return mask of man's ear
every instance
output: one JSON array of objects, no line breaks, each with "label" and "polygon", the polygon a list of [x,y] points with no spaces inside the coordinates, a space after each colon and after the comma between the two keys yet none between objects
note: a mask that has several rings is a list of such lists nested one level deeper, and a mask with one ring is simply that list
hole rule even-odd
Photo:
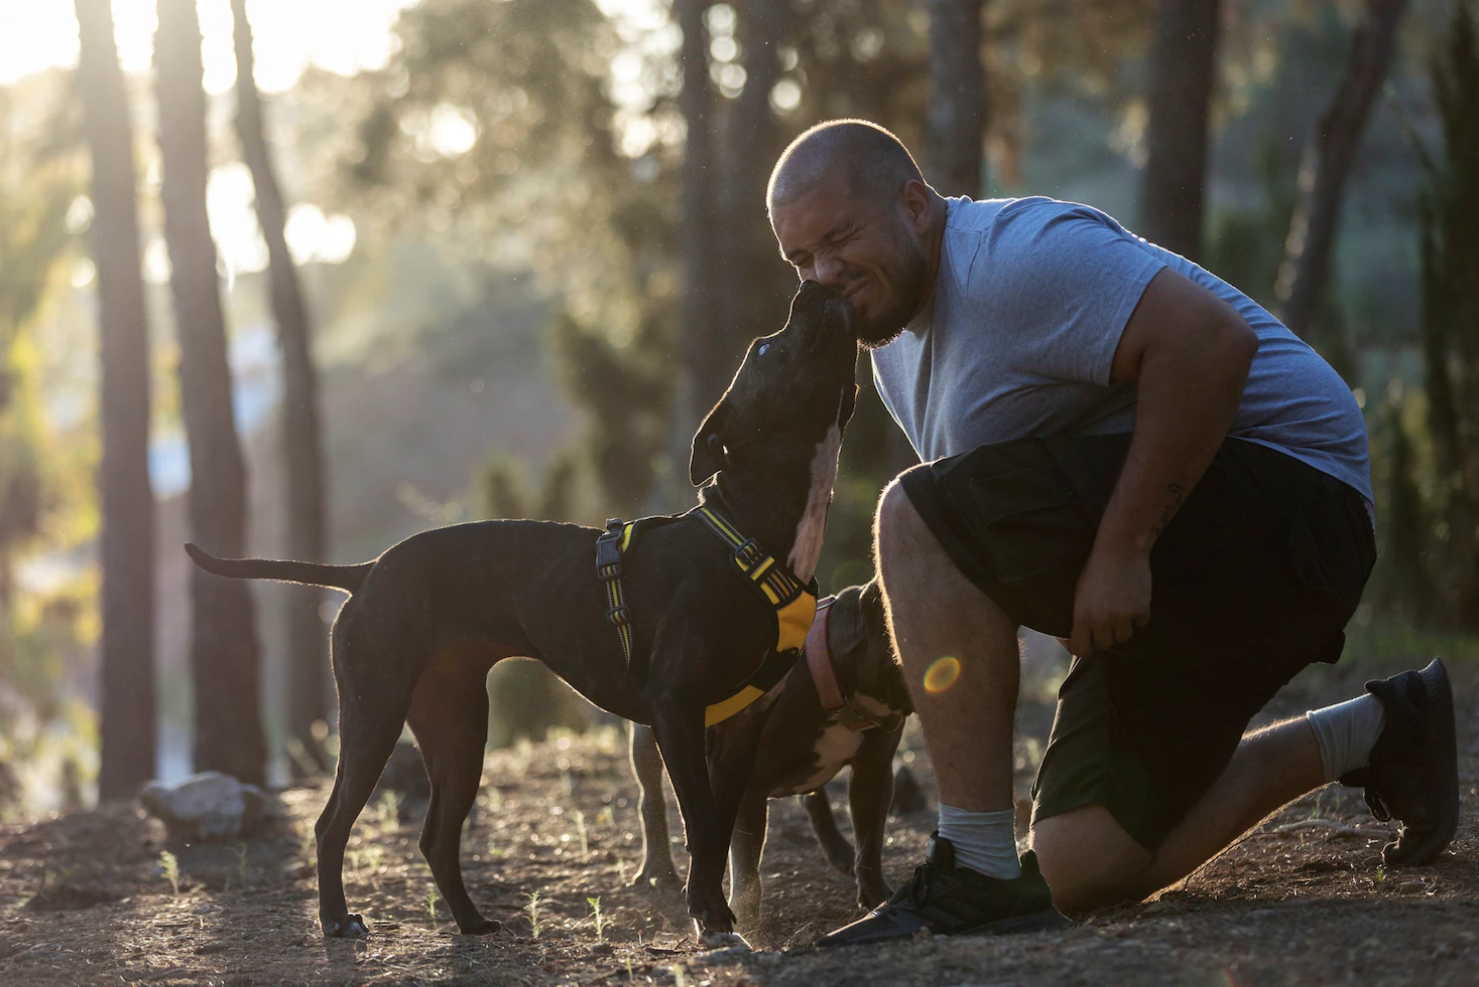
[{"label": "man's ear", "polygon": [[709,413],[695,434],[692,445],[690,468],[690,481],[695,486],[701,485],[725,466],[724,431],[729,419],[728,406],[722,398]]}]

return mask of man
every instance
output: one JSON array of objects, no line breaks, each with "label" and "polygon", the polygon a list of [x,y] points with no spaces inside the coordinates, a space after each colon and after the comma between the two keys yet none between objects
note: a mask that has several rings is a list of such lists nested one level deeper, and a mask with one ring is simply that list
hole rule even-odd
[{"label": "man", "polygon": [[[1061,926],[1064,912],[1147,895],[1182,878],[1280,805],[1333,780],[1364,787],[1373,810],[1405,825],[1384,856],[1389,865],[1430,862],[1454,834],[1458,802],[1451,691],[1441,663],[1368,684],[1369,694],[1244,736],[1249,719],[1308,662],[1334,662],[1375,557],[1365,420],[1350,391],[1327,364],[1260,306],[1195,264],[1133,236],[1097,209],[1041,198],[977,202],[939,197],[894,135],[863,121],[835,121],[807,131],[784,152],[771,177],[767,206],[782,253],[802,277],[836,288],[851,304],[884,401],[924,462],[885,489],[877,512],[876,555],[894,637],[938,776],[941,815],[923,864],[888,904],[821,941],[829,946],[915,934],[1018,931]],[[1075,656],[1033,793],[1032,850],[1019,859],[1012,826],[1011,747],[1020,624],[1063,638]]]}]

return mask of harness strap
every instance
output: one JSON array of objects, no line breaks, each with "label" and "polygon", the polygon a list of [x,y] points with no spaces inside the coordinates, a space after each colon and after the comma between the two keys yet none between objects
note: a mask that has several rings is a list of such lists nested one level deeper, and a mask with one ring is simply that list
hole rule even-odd
[{"label": "harness strap", "polygon": [[[724,700],[706,707],[705,722],[708,727],[731,717],[767,693],[783,679],[801,652],[816,613],[816,583],[804,584],[751,539],[745,538],[721,515],[705,506],[694,511],[731,549],[731,560],[739,574],[763,597],[776,614],[778,630],[776,644],[768,650],[758,670],[738,692]],[[624,522],[619,519],[608,519],[605,532],[596,539],[596,569],[606,594],[608,621],[616,628],[626,663],[630,671],[634,653],[632,622],[622,583],[622,556],[629,551],[638,521]],[[672,517],[644,519],[653,523],[679,520]]]},{"label": "harness strap", "polygon": [[721,515],[705,506],[696,509],[698,514],[718,536],[732,548],[731,560],[740,574],[757,587],[773,607],[779,608],[790,602],[806,588],[803,584],[766,552],[752,539],[745,538]]},{"label": "harness strap", "polygon": [[633,654],[633,639],[630,612],[625,602],[625,596],[621,581],[622,565],[622,554],[629,548],[635,523],[613,518],[606,521],[606,532],[598,536],[596,548],[596,566],[598,578],[604,583],[608,607],[606,618],[616,628],[626,664],[630,670]]}]

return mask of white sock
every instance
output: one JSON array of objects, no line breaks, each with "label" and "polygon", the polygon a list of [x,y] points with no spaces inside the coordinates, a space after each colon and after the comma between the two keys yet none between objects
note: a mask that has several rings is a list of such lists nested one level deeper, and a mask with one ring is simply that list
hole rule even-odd
[{"label": "white sock", "polygon": [[953,844],[956,864],[990,877],[1008,880],[1018,877],[1021,873],[1014,833],[1014,809],[974,813],[942,803],[938,806],[938,834]]},{"label": "white sock", "polygon": [[1383,704],[1370,693],[1345,702],[1305,713],[1306,718],[1314,732],[1321,755],[1326,783],[1333,782],[1347,772],[1368,766],[1371,751],[1383,728],[1385,719]]}]

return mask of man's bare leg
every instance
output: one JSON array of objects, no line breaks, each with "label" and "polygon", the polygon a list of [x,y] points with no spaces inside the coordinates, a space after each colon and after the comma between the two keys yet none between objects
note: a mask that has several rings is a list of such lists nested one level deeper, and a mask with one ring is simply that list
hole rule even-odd
[{"label": "man's bare leg", "polygon": [[[959,571],[914,508],[897,481],[885,490],[878,509],[876,553],[888,622],[932,758],[941,801],[972,811],[1012,809],[1011,744],[1019,674],[1019,656],[1015,626],[1001,609]],[[960,668],[952,683],[944,669],[937,670],[939,692],[924,689],[925,677],[934,661],[954,657]]]},{"label": "man's bare leg", "polygon": [[1325,772],[1314,732],[1303,716],[1245,735],[1223,774],[1154,852],[1136,843],[1103,806],[1093,805],[1040,821],[1032,830],[1033,845],[1057,906],[1064,911],[1082,910],[1121,900],[1138,900],[1185,877],[1271,813],[1325,783]]},{"label": "man's bare leg", "polygon": [[1050,889],[1031,860],[1019,860],[1013,831],[1011,745],[1019,673],[1016,628],[1003,611],[960,574],[896,481],[881,497],[876,527],[878,568],[890,627],[935,766],[940,800],[939,828],[926,847],[925,860],[905,887],[865,917],[817,940],[822,947],[906,938],[926,930],[936,934],[997,934],[1058,929],[1070,924],[1053,906]]}]

